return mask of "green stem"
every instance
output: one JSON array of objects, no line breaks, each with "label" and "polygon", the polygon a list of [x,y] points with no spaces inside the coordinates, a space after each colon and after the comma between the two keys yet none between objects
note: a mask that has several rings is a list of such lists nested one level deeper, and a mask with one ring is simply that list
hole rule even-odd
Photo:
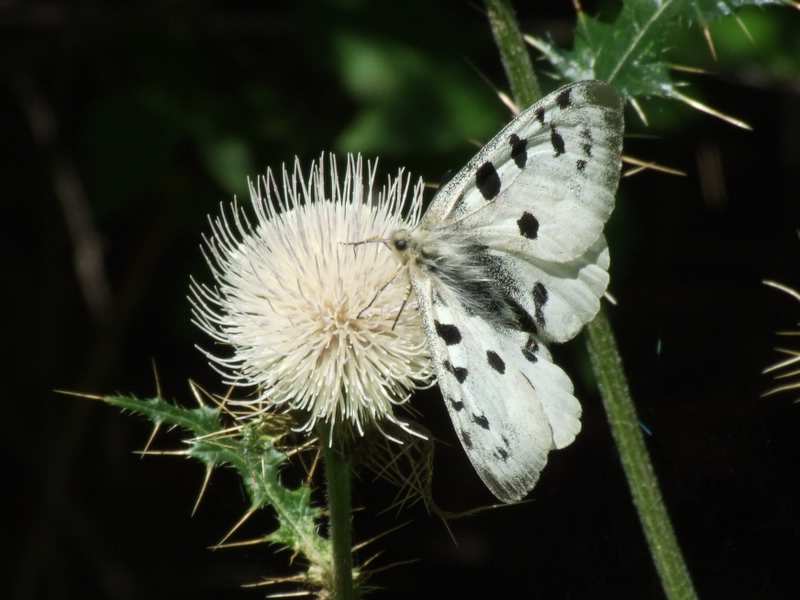
[{"label": "green stem", "polygon": [[354,600],[352,551],[351,512],[351,465],[349,460],[340,450],[325,443],[327,436],[322,439],[327,484],[330,536],[332,546],[333,588],[333,600]]},{"label": "green stem", "polygon": [[[671,600],[691,600],[697,596],[668,515],[640,428],[613,332],[602,307],[595,320],[587,326],[589,352],[612,432],[639,518],[666,595]],[[515,99],[521,108],[525,108],[541,96],[528,54],[512,9],[508,0],[485,0],[489,19]]]},{"label": "green stem", "polygon": [[521,108],[527,107],[541,97],[541,91],[531,63],[529,54],[520,30],[510,0],[486,0],[487,13],[495,41],[501,52],[501,59],[515,100]]},{"label": "green stem", "polygon": [[612,329],[605,313],[602,309],[593,322],[587,326],[589,354],[603,400],[612,434],[616,444],[636,509],[666,595],[671,600],[697,599],[697,595],[672,526],[645,443],[636,411],[630,393]]}]

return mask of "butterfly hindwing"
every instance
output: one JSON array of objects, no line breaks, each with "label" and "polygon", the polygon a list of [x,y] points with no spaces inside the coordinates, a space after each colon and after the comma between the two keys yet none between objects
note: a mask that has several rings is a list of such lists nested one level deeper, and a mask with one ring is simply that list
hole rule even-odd
[{"label": "butterfly hindwing", "polygon": [[505,251],[496,247],[486,247],[485,252],[494,259],[493,275],[497,285],[503,287],[506,295],[520,305],[527,315],[532,328],[543,341],[563,342],[573,338],[583,326],[594,318],[600,307],[600,300],[608,285],[609,254],[605,239],[602,235],[582,255],[570,261],[558,262],[539,259],[535,255]]},{"label": "butterfly hindwing", "polygon": [[498,329],[479,316],[468,314],[456,295],[430,278],[419,276],[412,281],[417,295],[441,390],[456,432],[476,471],[487,486],[501,501],[510,502],[521,499],[535,484],[551,450],[569,445],[580,429],[580,405],[573,395],[571,382],[561,369],[552,363],[547,349],[528,333],[507,329]]},{"label": "butterfly hindwing", "polygon": [[580,257],[597,240],[612,209],[620,171],[623,122],[622,101],[613,88],[601,82],[587,81],[564,86],[525,110],[496,136],[438,193],[424,217],[421,226],[433,230],[444,228],[480,235],[483,242],[505,250],[530,254],[547,261],[568,261]]}]

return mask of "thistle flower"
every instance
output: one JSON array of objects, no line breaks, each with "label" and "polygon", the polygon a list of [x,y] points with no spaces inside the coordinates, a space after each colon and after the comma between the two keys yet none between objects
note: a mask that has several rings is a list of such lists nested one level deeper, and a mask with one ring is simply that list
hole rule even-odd
[{"label": "thistle flower", "polygon": [[410,177],[401,170],[379,192],[375,191],[376,163],[368,162],[365,182],[362,159],[348,156],[344,176],[340,178],[335,157],[330,155],[326,174],[324,154],[304,178],[297,158],[291,174],[284,165],[277,179],[272,171],[250,183],[250,202],[255,221],[235,202],[210,221],[212,235],[204,237],[204,252],[216,284],[208,286],[191,280],[192,322],[233,352],[227,355],[202,350],[227,384],[256,388],[251,399],[237,401],[240,415],[249,418],[277,409],[298,411],[305,419],[297,429],[310,432],[320,420],[332,426],[344,422],[361,435],[372,425],[392,439],[382,426],[386,421],[412,433],[407,424],[394,416],[394,405],[406,403],[412,390],[432,380],[431,363],[419,315],[406,273],[383,244],[346,245],[371,238],[386,238],[393,229],[414,227],[421,215],[422,182],[411,188]]}]

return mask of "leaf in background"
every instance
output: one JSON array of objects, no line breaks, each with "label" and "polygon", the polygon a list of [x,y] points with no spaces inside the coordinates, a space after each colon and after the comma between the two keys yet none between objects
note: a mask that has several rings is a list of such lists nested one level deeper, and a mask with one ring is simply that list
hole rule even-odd
[{"label": "leaf in background", "polygon": [[785,0],[626,0],[614,22],[606,23],[579,10],[573,50],[563,50],[544,40],[526,36],[526,40],[545,55],[563,78],[574,81],[585,79],[599,79],[609,82],[629,100],[646,124],[646,118],[635,98],[643,96],[658,96],[675,99],[741,127],[750,128],[746,124],[723,114],[685,95],[677,89],[682,85],[672,79],[664,51],[674,42],[673,33],[698,24],[704,31],[713,55],[714,49],[708,29],[708,24],[718,19],[732,15],[735,9],[745,6],[785,5],[798,7],[796,3]]},{"label": "leaf in background", "polygon": [[433,59],[422,50],[378,37],[341,33],[334,38],[334,49],[343,87],[349,92],[357,107],[353,118],[343,129],[335,145],[338,150],[386,155],[419,154],[421,149],[434,154],[460,148],[466,139],[484,139],[496,130],[503,117],[495,99],[489,90],[476,85],[474,76],[460,65],[439,59]]}]

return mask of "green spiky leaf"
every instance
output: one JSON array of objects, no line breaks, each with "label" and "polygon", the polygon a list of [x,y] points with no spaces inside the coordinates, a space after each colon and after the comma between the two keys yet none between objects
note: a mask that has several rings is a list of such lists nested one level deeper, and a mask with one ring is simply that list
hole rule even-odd
[{"label": "green spiky leaf", "polygon": [[528,41],[545,55],[562,77],[569,80],[598,79],[611,83],[627,98],[643,96],[681,97],[671,76],[665,56],[679,30],[698,25],[704,29],[715,20],[732,15],[736,9],[746,6],[794,5],[786,0],[625,0],[620,11],[613,22],[604,22],[579,11],[574,42],[572,50],[561,49],[544,40],[528,37]]},{"label": "green spiky leaf", "polygon": [[311,489],[305,484],[292,489],[283,485],[280,478],[281,467],[288,461],[286,455],[276,447],[276,438],[253,425],[244,426],[237,435],[216,435],[224,429],[220,410],[212,407],[184,408],[158,398],[140,399],[135,396],[104,396],[103,402],[146,417],[154,423],[178,427],[192,436],[185,440],[187,456],[197,459],[210,467],[225,466],[234,468],[241,477],[248,494],[252,510],[272,507],[278,518],[278,529],[263,537],[264,541],[281,545],[306,558],[310,564],[309,573],[326,573],[330,570],[331,542],[317,533],[317,522],[323,512],[311,503]]}]

